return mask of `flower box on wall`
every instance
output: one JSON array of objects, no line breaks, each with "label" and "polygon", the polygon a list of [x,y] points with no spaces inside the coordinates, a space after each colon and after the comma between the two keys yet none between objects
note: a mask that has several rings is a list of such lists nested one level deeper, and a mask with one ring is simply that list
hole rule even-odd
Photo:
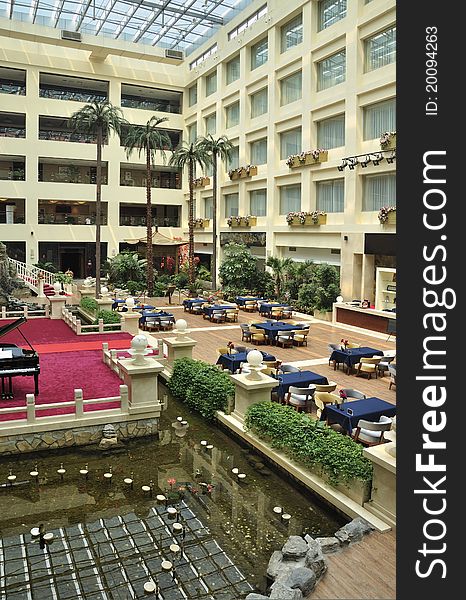
[{"label": "flower box on wall", "polygon": [[316,164],[328,161],[328,150],[319,149],[317,150],[304,152],[298,155],[292,155],[287,159],[286,164],[291,168],[297,168],[302,166]]},{"label": "flower box on wall", "polygon": [[383,225],[396,225],[396,207],[382,207],[379,212],[378,215],[379,222]]},{"label": "flower box on wall", "polygon": [[381,135],[380,140],[380,146],[382,150],[391,150],[396,148],[396,132],[385,132]]},{"label": "flower box on wall", "polygon": [[205,219],[199,218],[194,221],[194,228],[199,229],[209,228],[210,221],[209,219]]},{"label": "flower box on wall", "polygon": [[286,218],[288,226],[316,226],[325,225],[327,221],[327,213],[321,213],[317,212],[311,213],[289,213]]},{"label": "flower box on wall", "polygon": [[209,185],[210,185],[210,178],[208,177],[202,177],[195,179],[193,182],[193,186],[195,189],[205,187]]},{"label": "flower box on wall", "polygon": [[251,165],[245,167],[241,167],[228,171],[228,175],[230,180],[234,180],[248,177],[256,175],[258,171],[257,166]]},{"label": "flower box on wall", "polygon": [[257,222],[257,216],[249,216],[243,217],[239,216],[235,217],[229,217],[227,220],[227,225],[230,227],[247,227],[256,226]]}]

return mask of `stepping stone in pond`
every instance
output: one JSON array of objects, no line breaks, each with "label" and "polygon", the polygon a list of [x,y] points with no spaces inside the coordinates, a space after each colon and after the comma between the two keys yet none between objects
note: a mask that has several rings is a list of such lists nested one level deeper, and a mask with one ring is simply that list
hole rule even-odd
[{"label": "stepping stone in pond", "polygon": [[213,540],[205,541],[203,545],[207,552],[213,555],[218,553],[222,551],[219,545]]},{"label": "stepping stone in pond", "polygon": [[244,577],[234,565],[230,567],[226,568],[223,572],[224,576],[232,583],[238,583],[243,580],[244,580]]},{"label": "stepping stone in pond", "polygon": [[211,591],[215,591],[220,590],[228,585],[227,581],[220,572],[216,572],[209,575],[203,576],[203,579]]},{"label": "stepping stone in pond", "polygon": [[185,554],[192,560],[197,560],[203,558],[207,556],[207,552],[206,551],[202,546],[203,545],[194,545],[185,548]]},{"label": "stepping stone in pond", "polygon": [[27,570],[27,563],[22,558],[18,558],[13,560],[5,561],[4,566],[5,575],[8,576],[21,573]]},{"label": "stepping stone in pond", "polygon": [[145,532],[145,530],[141,522],[137,521],[133,521],[126,524],[126,528],[131,534],[135,534],[143,532]]},{"label": "stepping stone in pond", "polygon": [[232,562],[223,552],[214,556],[213,559],[218,566],[222,568],[224,568],[232,564]]},{"label": "stepping stone in pond", "polygon": [[103,531],[104,529],[104,527],[100,522],[96,521],[96,522],[85,525],[88,532],[94,532]]},{"label": "stepping stone in pond", "polygon": [[23,557],[23,550],[22,546],[9,546],[4,549],[4,562],[16,559],[22,559]]},{"label": "stepping stone in pond", "polygon": [[130,523],[134,521],[139,522],[140,522],[140,520],[135,513],[129,513],[127,514],[122,516],[122,520],[126,523]]},{"label": "stepping stone in pond", "polygon": [[235,588],[238,592],[238,596],[239,598],[241,594],[245,594],[249,592],[253,592],[254,590],[253,586],[248,582],[248,581],[244,580],[243,581],[238,583],[239,584],[235,584]]},{"label": "stepping stone in pond", "polygon": [[198,592],[202,593],[201,594],[201,598],[203,595],[205,598],[206,590],[197,579],[187,582],[183,581],[183,588],[187,594],[188,598],[198,598]]},{"label": "stepping stone in pond", "polygon": [[218,566],[211,560],[207,558],[202,558],[194,563],[196,570],[204,575],[209,574],[217,570],[218,570]]},{"label": "stepping stone in pond", "polygon": [[108,538],[104,530],[103,529],[93,533],[89,533],[88,539],[94,543],[94,544],[101,543],[106,543],[108,542]]},{"label": "stepping stone in pond", "polygon": [[103,520],[104,524],[107,529],[115,527],[121,527],[121,522],[119,518],[117,517],[110,517],[112,518],[107,518]]}]

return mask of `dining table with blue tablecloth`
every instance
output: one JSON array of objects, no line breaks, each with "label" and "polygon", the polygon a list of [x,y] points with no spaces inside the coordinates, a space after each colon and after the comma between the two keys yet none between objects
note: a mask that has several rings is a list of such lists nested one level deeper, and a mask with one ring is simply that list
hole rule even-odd
[{"label": "dining table with blue tablecloth", "polygon": [[270,314],[273,308],[283,308],[290,309],[290,308],[289,304],[273,303],[261,303],[259,306],[259,312],[261,313]]},{"label": "dining table with blue tablecloth", "polygon": [[139,326],[142,327],[145,325],[147,318],[152,318],[160,320],[161,319],[175,323],[175,319],[173,314],[163,311],[153,312],[149,310],[144,310],[141,317],[139,319]]},{"label": "dining table with blue tablecloth", "polygon": [[[236,353],[228,354],[224,354],[220,355],[217,361],[217,364],[221,364],[224,368],[229,369],[233,373],[234,373],[241,368],[241,363],[247,363],[247,352],[238,352]],[[261,352],[263,356],[263,361],[274,361],[277,359],[272,355],[265,352]]]},{"label": "dining table with blue tablecloth", "polygon": [[349,348],[345,350],[334,350],[330,356],[329,361],[334,361],[337,363],[342,363],[346,365],[349,370],[363,358],[370,358],[376,356],[383,356],[383,351],[368,347],[361,347],[359,348]]},{"label": "dining table with blue tablecloth", "polygon": [[375,397],[368,397],[370,398],[344,402],[339,405],[326,404],[320,416],[320,420],[324,420],[329,424],[338,424],[343,428],[345,432],[351,435],[353,430],[361,419],[377,423],[382,415],[392,417],[396,415],[396,406],[388,402]]},{"label": "dining table with blue tablecloth", "polygon": [[264,298],[252,296],[240,296],[236,297],[236,303],[240,306],[244,306],[246,302],[251,301],[255,301],[255,302],[264,300]]},{"label": "dining table with blue tablecloth", "polygon": [[285,322],[278,321],[276,322],[270,322],[258,323],[254,324],[254,328],[262,329],[268,337],[269,343],[274,344],[278,335],[283,332],[290,331],[300,330],[308,327],[308,325],[302,323],[293,325]]},{"label": "dining table with blue tablecloth", "polygon": [[203,309],[204,314],[210,318],[211,318],[212,315],[214,311],[224,311],[230,309],[235,309],[237,305],[233,304],[225,304],[221,305],[213,305],[205,306]]},{"label": "dining table with blue tablecloth", "polygon": [[276,392],[280,400],[283,400],[288,391],[291,386],[302,388],[305,388],[312,384],[315,385],[328,385],[328,380],[326,377],[311,371],[303,370],[304,371],[284,373],[278,375],[278,379],[279,385],[271,391]]},{"label": "dining table with blue tablecloth", "polygon": [[183,306],[185,310],[191,310],[194,304],[201,304],[207,302],[208,302],[208,300],[204,298],[191,298],[183,300]]}]

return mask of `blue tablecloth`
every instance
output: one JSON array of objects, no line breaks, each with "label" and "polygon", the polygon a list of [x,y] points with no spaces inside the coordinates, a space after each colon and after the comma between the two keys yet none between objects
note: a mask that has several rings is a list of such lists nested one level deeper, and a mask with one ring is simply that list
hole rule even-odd
[{"label": "blue tablecloth", "polygon": [[350,368],[355,364],[359,362],[360,358],[365,357],[369,358],[374,356],[381,355],[383,356],[383,351],[377,350],[373,348],[369,347],[363,347],[359,348],[353,348],[345,350],[334,350],[330,357],[330,361],[336,360],[336,362],[346,364]]},{"label": "blue tablecloth", "polygon": [[[241,363],[247,363],[247,352],[240,352],[236,354],[224,354],[220,355],[217,361],[217,364],[221,364],[223,367],[228,369],[234,373],[239,369],[240,369]],[[276,360],[275,356],[262,352],[263,360],[268,361],[274,361]]]},{"label": "blue tablecloth", "polygon": [[243,306],[244,305],[246,301],[259,301],[264,299],[259,297],[242,296],[238,296],[237,298],[236,296],[236,301],[239,306]]},{"label": "blue tablecloth", "polygon": [[293,325],[288,323],[278,321],[276,322],[266,322],[258,324],[254,324],[256,328],[263,329],[267,335],[270,343],[273,343],[280,332],[287,331],[291,331],[305,328],[308,326],[304,324],[297,324]]},{"label": "blue tablecloth", "polygon": [[209,319],[211,317],[213,312],[215,311],[222,310],[233,309],[236,307],[232,305],[211,305],[213,306],[208,306],[203,308],[204,314],[209,315]]},{"label": "blue tablecloth", "polygon": [[[371,397],[364,399],[349,402],[345,402],[340,405],[342,409],[335,405],[326,405],[321,415],[320,419],[325,420],[330,424],[336,423],[342,426],[345,431],[351,435],[353,428],[356,428],[359,420],[362,419],[369,421],[377,422],[382,415],[389,417],[395,416],[397,407],[376,397]],[[348,407],[354,413],[350,416],[347,411]]]},{"label": "blue tablecloth", "polygon": [[301,371],[299,372],[285,373],[278,375],[279,385],[271,391],[276,391],[280,399],[284,398],[288,391],[290,386],[300,387],[304,388],[309,386],[311,384],[327,385],[328,381],[326,377],[310,371]]},{"label": "blue tablecloth", "polygon": [[259,307],[259,312],[262,313],[270,313],[273,307],[274,308],[289,308],[291,307],[287,304],[273,303],[262,303]]},{"label": "blue tablecloth", "polygon": [[173,322],[175,321],[174,316],[172,313],[168,313],[164,311],[156,312],[152,312],[148,310],[144,310],[146,311],[143,311],[142,315],[139,320],[139,325],[141,326],[146,322],[146,318],[148,317],[152,317],[156,319],[158,319],[162,318],[165,320],[169,320]]},{"label": "blue tablecloth", "polygon": [[183,306],[188,309],[188,310],[192,308],[193,304],[200,304],[206,302],[207,302],[207,300],[203,298],[195,298],[193,299],[185,299],[183,302]]}]

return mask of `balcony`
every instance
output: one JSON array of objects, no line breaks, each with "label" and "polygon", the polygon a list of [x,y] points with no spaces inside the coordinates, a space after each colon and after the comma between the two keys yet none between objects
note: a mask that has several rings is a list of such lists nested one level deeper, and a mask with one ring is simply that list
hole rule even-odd
[{"label": "balcony", "polygon": [[[38,221],[39,224],[57,225],[95,225],[95,202],[76,201],[39,200]],[[107,202],[102,203],[101,225],[107,225]]]},{"label": "balcony", "polygon": [[5,67],[0,67],[0,93],[14,95],[26,95],[26,71],[21,69],[17,69]]},{"label": "balcony", "polygon": [[[164,147],[163,150],[167,151],[171,150],[175,150],[180,144],[182,139],[182,131],[174,129],[159,128],[161,132],[163,132],[168,135],[171,143],[171,147]],[[120,146],[124,146],[125,142],[124,141],[128,131],[128,126],[123,126],[121,131]],[[140,124],[135,126],[141,126]]]},{"label": "balcony", "polygon": [[[88,134],[72,132],[68,126],[68,119],[57,117],[39,116],[39,139],[44,140],[65,142],[86,143],[96,144],[96,136]],[[108,139],[106,137],[103,142],[107,145]]]},{"label": "balcony", "polygon": [[23,156],[0,155],[0,180],[9,181],[25,181],[25,157]]},{"label": "balcony", "polygon": [[[177,205],[154,205],[152,208],[152,216],[153,226],[166,227],[180,227],[181,213],[181,206]],[[142,227],[146,227],[146,205],[140,204],[128,204],[120,204],[120,217],[119,222],[120,226]]]},{"label": "balcony", "polygon": [[21,138],[26,138],[25,114],[19,113],[0,112],[0,137]]},{"label": "balcony", "polygon": [[[63,159],[43,158],[39,158],[39,182],[81,184],[96,184],[96,168],[95,161],[90,161],[70,159],[71,164],[63,164]],[[107,185],[107,163],[104,162],[102,168],[102,184]]]},{"label": "balcony", "polygon": [[[182,181],[181,174],[178,169],[171,169],[167,167],[155,167],[152,171],[152,179],[151,188],[177,189],[181,189]],[[126,187],[146,187],[147,183],[147,172],[145,168],[128,167],[127,165],[120,165],[120,185]]]},{"label": "balcony", "polygon": [[121,106],[131,108],[176,114],[181,114],[182,97],[182,93],[173,91],[145,87],[126,84],[122,84],[121,97]]},{"label": "balcony", "polygon": [[40,73],[39,92],[39,96],[43,98],[90,103],[90,102],[106,100],[108,96],[108,82],[104,81],[84,78],[44,73]]},{"label": "balcony", "polygon": [[15,224],[25,224],[25,199],[0,198],[0,224],[6,224],[10,225]]}]

